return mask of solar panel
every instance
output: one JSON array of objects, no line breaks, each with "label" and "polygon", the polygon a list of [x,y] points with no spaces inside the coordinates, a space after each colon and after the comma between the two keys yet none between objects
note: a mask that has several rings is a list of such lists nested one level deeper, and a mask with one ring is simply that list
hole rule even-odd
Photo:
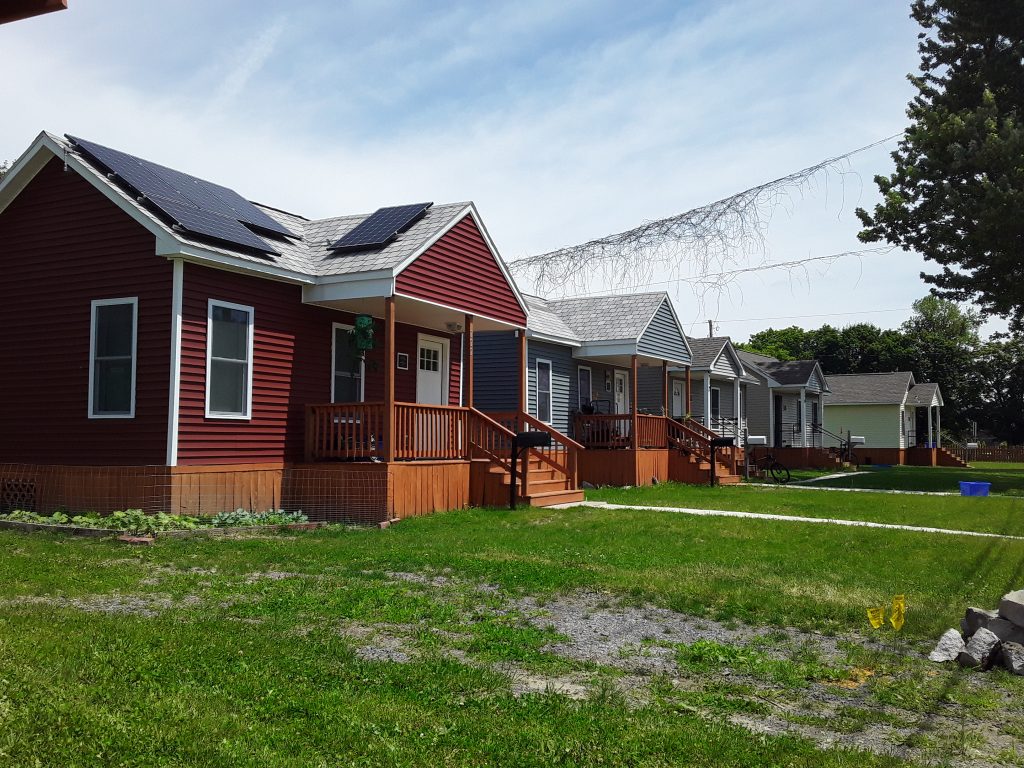
[{"label": "solar panel", "polygon": [[[187,230],[199,235],[215,238],[265,252],[275,252],[269,244],[249,231],[243,224],[280,236],[298,237],[232,190],[113,149],[68,135],[69,139],[90,158],[111,172]],[[181,219],[186,218],[198,229]]]},{"label": "solar panel", "polygon": [[367,250],[381,247],[389,243],[421,217],[433,203],[428,202],[408,205],[380,208],[344,236],[330,246],[332,250],[346,251]]},{"label": "solar panel", "polygon": [[235,219],[199,209],[179,201],[156,196],[148,197],[151,202],[184,229],[189,232],[233,244],[245,246],[264,253],[276,253],[267,242],[256,235]]}]

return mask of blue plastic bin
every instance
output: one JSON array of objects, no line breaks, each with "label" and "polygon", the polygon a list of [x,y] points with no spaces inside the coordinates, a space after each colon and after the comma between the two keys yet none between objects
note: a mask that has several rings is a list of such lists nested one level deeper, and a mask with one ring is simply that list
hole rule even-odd
[{"label": "blue plastic bin", "polygon": [[959,483],[961,496],[977,496],[988,497],[991,483],[985,482],[974,482],[962,481]]}]

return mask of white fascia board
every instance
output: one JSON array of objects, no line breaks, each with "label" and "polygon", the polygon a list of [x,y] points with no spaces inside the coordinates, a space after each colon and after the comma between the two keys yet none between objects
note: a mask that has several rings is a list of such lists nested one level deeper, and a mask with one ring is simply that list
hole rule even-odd
[{"label": "white fascia board", "polygon": [[567,338],[535,331],[527,327],[527,337],[539,341],[556,344],[569,347],[577,348],[581,346],[580,342],[576,340],[572,340]]},{"label": "white fascia board", "polygon": [[574,352],[574,357],[590,357],[594,358],[623,355],[633,355],[638,354],[636,341],[618,340],[606,342],[583,342]]},{"label": "white fascia board", "polygon": [[482,319],[512,329],[518,330],[522,327],[514,323],[475,312],[468,311],[464,308],[457,307],[411,295],[395,292],[393,296],[403,298],[420,303],[459,313],[472,315],[476,318]]},{"label": "white fascia board", "polygon": [[303,285],[303,303],[312,303],[353,299],[388,297],[394,295],[394,279],[390,275],[366,277],[358,273],[342,281],[320,282],[310,285]]},{"label": "white fascia board", "polygon": [[36,138],[8,170],[0,182],[0,214],[11,203],[46,164],[55,156],[59,156],[54,147],[51,139],[44,132],[39,134]]}]

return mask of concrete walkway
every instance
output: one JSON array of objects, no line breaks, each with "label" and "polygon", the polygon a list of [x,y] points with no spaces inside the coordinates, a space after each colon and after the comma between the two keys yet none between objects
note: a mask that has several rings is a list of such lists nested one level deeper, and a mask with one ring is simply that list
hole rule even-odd
[{"label": "concrete walkway", "polygon": [[904,490],[862,488],[844,488],[825,486],[818,486],[798,485],[793,483],[785,484],[763,483],[743,483],[743,487],[752,487],[791,490],[829,491],[902,495],[935,496],[961,496],[956,492],[935,492]]},{"label": "concrete walkway", "polygon": [[854,471],[852,472],[840,472],[803,480],[792,481],[790,485],[810,484],[833,479],[851,477],[853,476],[869,474],[867,471]]},{"label": "concrete walkway", "polygon": [[665,507],[629,504],[616,504],[594,501],[565,504],[549,507],[551,509],[566,509],[580,507],[614,510],[648,510],[709,517],[725,517],[808,523],[893,530],[950,535],[1024,541],[1024,536],[1020,536],[992,533],[872,522],[841,519],[780,515],[776,514],[672,507]]}]

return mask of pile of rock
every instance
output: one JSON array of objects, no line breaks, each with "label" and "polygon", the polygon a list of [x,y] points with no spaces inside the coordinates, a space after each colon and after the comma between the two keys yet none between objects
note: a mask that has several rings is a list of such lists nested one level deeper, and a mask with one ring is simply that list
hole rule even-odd
[{"label": "pile of rock", "polygon": [[961,624],[961,630],[951,629],[945,633],[929,656],[930,660],[937,662],[955,661],[964,667],[986,670],[1001,662],[1012,674],[1024,675],[1024,589],[1005,594],[996,612],[969,607]]}]

